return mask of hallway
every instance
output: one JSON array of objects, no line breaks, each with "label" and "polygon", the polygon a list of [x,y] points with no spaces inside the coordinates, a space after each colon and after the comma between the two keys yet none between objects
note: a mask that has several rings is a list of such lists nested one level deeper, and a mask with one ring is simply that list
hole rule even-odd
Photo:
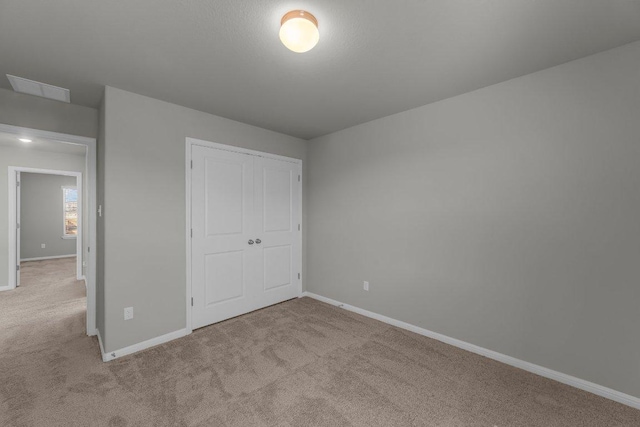
[{"label": "hallway", "polygon": [[[0,425],[47,425],[46,416],[55,412],[44,411],[34,414],[32,410],[42,398],[32,391],[37,390],[53,395],[67,379],[64,371],[81,369],[81,359],[93,365],[101,363],[100,355],[95,339],[85,335],[86,298],[84,282],[75,280],[76,258],[63,258],[57,259],[25,262],[21,263],[21,286],[14,290],[0,293],[0,413]],[[87,359],[72,358],[72,354],[91,354],[95,356]],[[28,421],[22,417],[28,414]]]},{"label": "hallway", "polygon": [[5,292],[0,295],[0,341],[1,357],[11,356],[16,352],[24,353],[25,349],[35,352],[45,348],[52,342],[58,343],[79,338],[86,339],[85,330],[86,299],[84,282],[75,280],[76,258],[62,258],[49,260],[25,262],[21,263],[21,286],[14,290]]}]

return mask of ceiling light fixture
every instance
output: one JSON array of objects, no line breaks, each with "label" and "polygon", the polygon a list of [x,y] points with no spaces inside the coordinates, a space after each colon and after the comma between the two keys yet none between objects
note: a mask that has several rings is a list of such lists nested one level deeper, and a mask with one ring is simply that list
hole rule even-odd
[{"label": "ceiling light fixture", "polygon": [[19,138],[19,141],[26,143],[28,143],[32,142],[32,140],[27,138]]},{"label": "ceiling light fixture", "polygon": [[318,22],[316,18],[308,12],[301,10],[296,10],[286,13],[281,20],[281,26],[279,34],[280,39],[285,46],[292,51],[298,53],[303,53],[309,51],[318,43],[319,39]]}]

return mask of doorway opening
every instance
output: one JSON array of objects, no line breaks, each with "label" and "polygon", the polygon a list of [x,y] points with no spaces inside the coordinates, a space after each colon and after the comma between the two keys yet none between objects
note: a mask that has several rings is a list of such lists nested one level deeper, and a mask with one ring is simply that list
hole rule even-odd
[{"label": "doorway opening", "polygon": [[[15,253],[11,253],[11,258],[16,260],[15,287],[20,286],[21,278],[24,267],[70,265],[70,260],[60,261],[56,260],[71,258],[75,260],[75,280],[84,280],[83,239],[84,235],[83,206],[83,172],[9,166],[9,186],[15,189],[15,197],[9,196],[9,208],[15,216],[16,229],[15,234]],[[85,156],[83,151],[82,156],[69,154],[69,160],[78,157],[80,167],[84,168]],[[48,270],[41,273],[47,274]]]},{"label": "doorway opening", "polygon": [[[0,300],[21,304],[24,300],[19,294],[31,299],[32,304],[52,313],[59,308],[73,306],[74,324],[79,326],[78,332],[86,332],[87,336],[96,334],[96,196],[96,139],[0,124],[0,168],[6,171],[0,175],[0,191],[0,216],[7,215],[0,225],[0,231],[7,243],[8,252],[0,251],[0,274],[0,292]],[[67,304],[72,299],[75,305]]]}]

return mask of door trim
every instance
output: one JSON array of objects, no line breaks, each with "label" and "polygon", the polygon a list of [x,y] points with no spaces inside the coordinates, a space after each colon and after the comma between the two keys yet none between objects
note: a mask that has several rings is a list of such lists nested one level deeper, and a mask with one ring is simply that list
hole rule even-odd
[{"label": "door trim", "polygon": [[[15,289],[18,284],[18,277],[15,266],[22,260],[18,252],[20,243],[17,236],[16,224],[20,221],[17,217],[19,207],[17,201],[17,173],[31,173],[75,177],[76,181],[76,187],[78,191],[78,233],[76,237],[76,280],[83,280],[83,269],[84,253],[83,240],[85,236],[83,232],[84,224],[83,220],[85,200],[83,189],[83,173],[71,171],[10,166],[8,167],[9,221],[9,239],[10,243],[9,250],[9,289]],[[14,268],[10,268],[13,264]]]},{"label": "door trim", "polygon": [[[300,268],[302,271],[303,265],[302,260],[303,244],[302,240],[303,218],[302,210],[303,166],[302,160],[244,148],[228,145],[187,137],[185,145],[185,193],[186,215],[185,239],[186,243],[186,327],[187,333],[192,333],[192,307],[191,303],[192,293],[192,276],[191,272],[192,262],[191,239],[192,220],[191,203],[191,188],[192,180],[191,175],[192,147],[197,146],[250,155],[293,163],[300,166],[299,206],[301,229],[299,234],[300,244]],[[302,296],[303,282],[304,275],[301,270],[301,278],[299,282],[298,297]]]},{"label": "door trim", "polygon": [[86,268],[85,281],[87,288],[87,300],[86,333],[90,336],[96,335],[96,257],[97,247],[96,243],[97,217],[96,201],[97,187],[96,182],[97,152],[97,139],[93,138],[48,131],[5,124],[0,123],[0,131],[18,136],[23,135],[28,135],[61,143],[83,145],[87,147],[86,156],[87,201],[88,217],[88,246],[91,250],[84,254],[87,262]]}]

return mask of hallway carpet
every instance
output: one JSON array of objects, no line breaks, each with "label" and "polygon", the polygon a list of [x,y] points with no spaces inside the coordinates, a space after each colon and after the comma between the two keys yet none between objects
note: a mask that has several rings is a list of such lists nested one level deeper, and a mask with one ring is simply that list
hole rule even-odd
[{"label": "hallway carpet", "polygon": [[639,411],[415,334],[306,298],[293,300],[195,331],[187,337],[107,363],[102,363],[96,338],[84,336],[85,303],[83,283],[73,280],[73,260],[30,262],[23,267],[23,286],[14,291],[0,293],[0,426],[459,426],[640,426]]}]

